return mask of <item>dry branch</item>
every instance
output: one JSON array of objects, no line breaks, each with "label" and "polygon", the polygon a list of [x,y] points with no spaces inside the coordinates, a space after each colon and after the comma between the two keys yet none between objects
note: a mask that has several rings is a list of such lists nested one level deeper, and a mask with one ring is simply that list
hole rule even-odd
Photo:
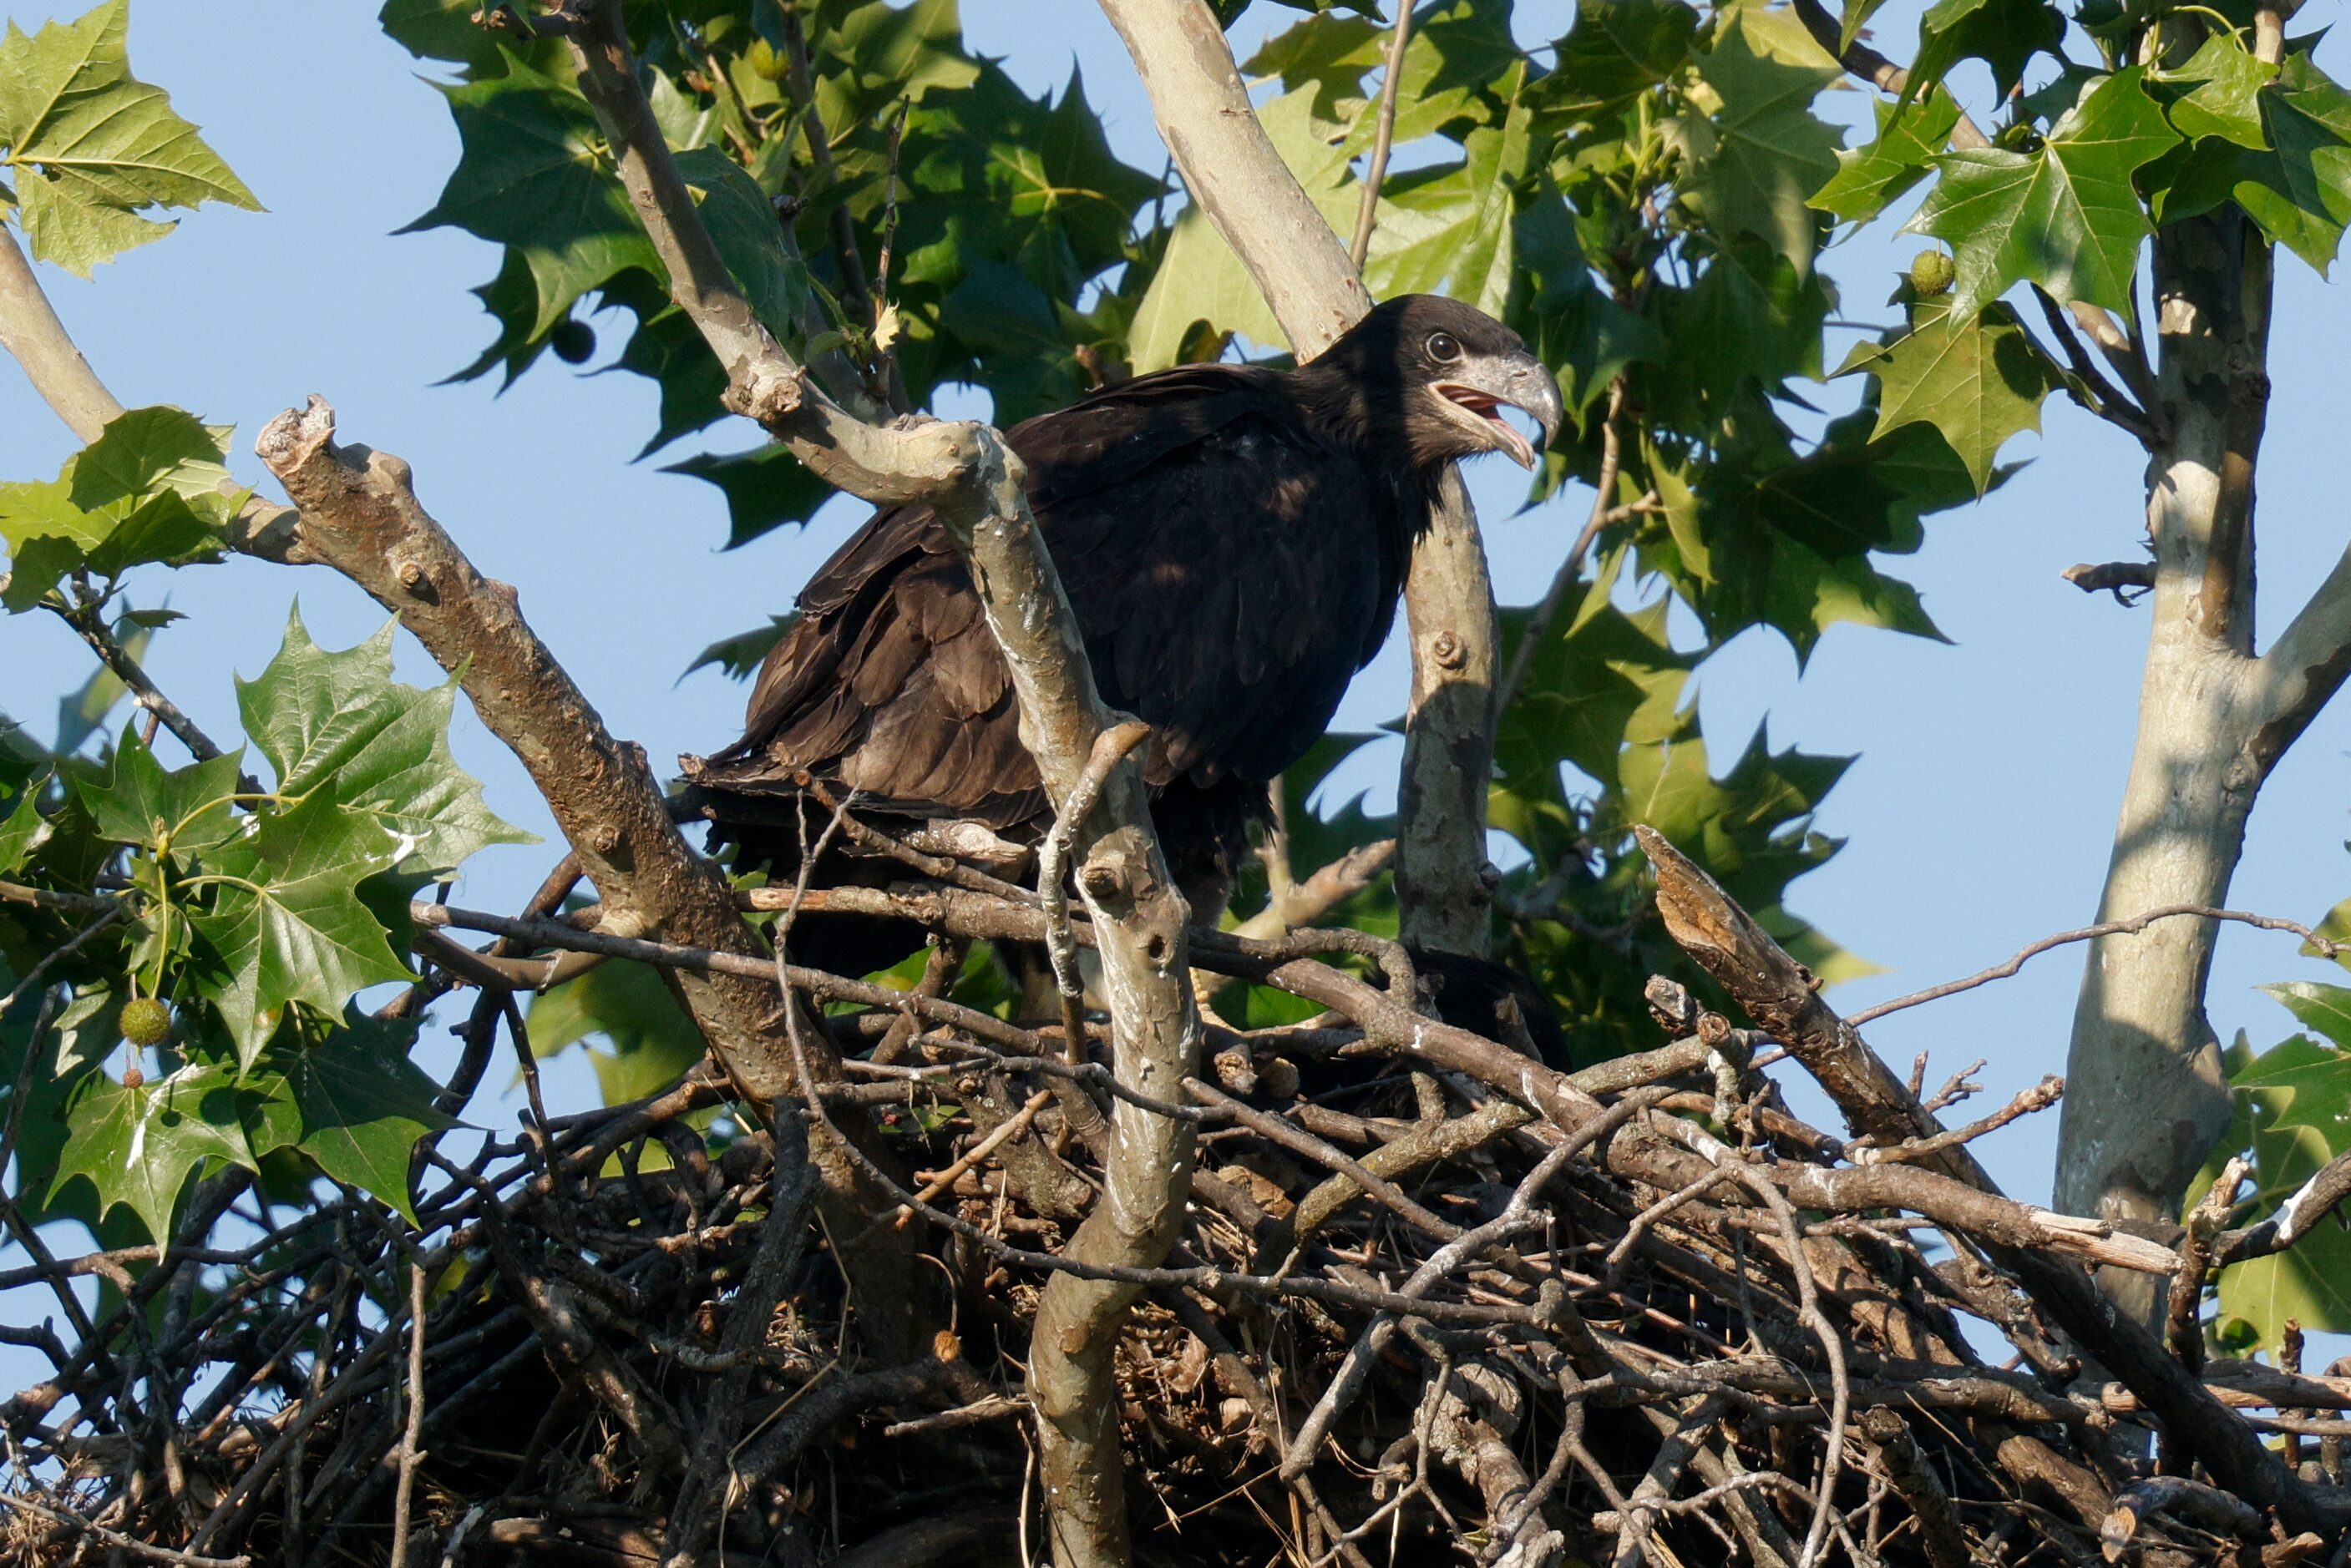
[{"label": "dry branch", "polygon": [[[1079,803],[1097,741],[1117,722],[1098,694],[1075,619],[1029,510],[1021,465],[995,431],[977,423],[934,423],[881,431],[836,408],[759,322],[723,265],[646,100],[614,0],[597,0],[583,33],[569,40],[583,89],[615,149],[622,182],[668,272],[672,296],[727,370],[729,406],[758,420],[826,481],[873,503],[927,502],[959,545],[1012,676],[1023,737],[1053,801]],[[1158,847],[1139,770],[1122,760],[1100,782],[1098,799],[1072,813],[1077,885],[1094,923],[1120,1083],[1143,1097],[1174,1100],[1196,1054],[1199,1023],[1186,977],[1186,910]],[[1126,1531],[1111,1363],[1134,1287],[1058,1272],[1046,1285],[1029,1369],[1056,1557],[1071,1564],[1124,1561]],[[1121,1100],[1113,1111],[1103,1194],[1067,1249],[1071,1260],[1113,1268],[1151,1268],[1174,1241],[1190,1174],[1192,1126]]]}]

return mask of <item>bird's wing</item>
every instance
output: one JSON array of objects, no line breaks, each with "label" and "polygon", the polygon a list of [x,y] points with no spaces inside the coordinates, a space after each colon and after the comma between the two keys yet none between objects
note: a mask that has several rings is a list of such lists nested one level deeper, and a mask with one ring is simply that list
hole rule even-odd
[{"label": "bird's wing", "polygon": [[1150,772],[1155,784],[1184,775],[1206,785],[1229,774],[1255,782],[1273,778],[1321,734],[1353,672],[1381,640],[1392,614],[1399,566],[1384,545],[1371,487],[1356,461],[1313,438],[1286,405],[1257,407],[1113,482],[1059,498],[1039,516],[1078,616],[1106,701],[1140,715],[1159,732]]},{"label": "bird's wing", "polygon": [[[1395,564],[1380,559],[1364,479],[1353,462],[1307,436],[1270,374],[1239,367],[1189,367],[1135,380],[1008,432],[1030,471],[1030,499],[1080,619],[1105,699],[1158,728],[1152,780],[1272,777],[1321,732],[1360,658],[1369,624],[1392,613]],[[754,685],[744,738],[702,766],[705,783],[754,788],[801,768],[883,803],[1017,826],[1043,810],[1040,783],[1019,736],[1009,676],[951,542],[926,507],[881,510],[817,574],[801,596],[799,618],[769,656]]]}]

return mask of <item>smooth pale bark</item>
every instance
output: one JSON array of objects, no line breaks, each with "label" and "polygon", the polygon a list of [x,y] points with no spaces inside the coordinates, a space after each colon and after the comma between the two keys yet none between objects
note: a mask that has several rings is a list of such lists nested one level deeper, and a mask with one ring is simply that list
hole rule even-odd
[{"label": "smooth pale bark", "polygon": [[[2271,768],[2342,681],[2346,640],[2346,568],[2338,566],[2266,658],[2253,657],[2254,476],[2269,391],[2265,368],[2272,289],[2271,248],[2241,216],[2231,212],[2166,226],[2155,245],[2163,437],[2150,461],[2148,518],[2157,566],[2137,732],[2101,909],[2101,919],[2126,918],[2166,904],[2222,905],[2241,853],[2248,816]],[[2056,1190],[2060,1208],[2117,1220],[2176,1216],[2185,1186],[2230,1118],[2230,1093],[2203,1000],[2218,928],[2210,920],[2178,919],[2094,943],[2087,960],[2070,1049]],[[2108,1280],[2127,1311],[2150,1320],[2161,1299],[2146,1282]]]}]

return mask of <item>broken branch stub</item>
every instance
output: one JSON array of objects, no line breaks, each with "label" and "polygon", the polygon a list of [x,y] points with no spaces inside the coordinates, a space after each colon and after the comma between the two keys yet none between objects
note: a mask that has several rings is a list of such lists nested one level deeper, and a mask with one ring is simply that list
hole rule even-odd
[{"label": "broken branch stub", "polygon": [[[1676,940],[1716,979],[1757,1023],[1781,1041],[1837,1104],[1854,1134],[1885,1140],[1935,1137],[1945,1130],[1858,1034],[1818,994],[1812,973],[1790,956],[1699,867],[1653,829],[1638,827],[1635,835],[1656,872],[1659,909]],[[2080,1266],[2046,1247],[1981,1238],[1986,1255],[2014,1274],[2056,1325],[2126,1384],[2220,1483],[2258,1506],[2273,1508],[2291,1529],[2310,1529],[2321,1522],[2321,1505],[2251,1428],[2232,1416],[2145,1325],[2116,1307]],[[2000,1189],[1965,1147],[1949,1147],[1919,1165],[1991,1195]]]}]

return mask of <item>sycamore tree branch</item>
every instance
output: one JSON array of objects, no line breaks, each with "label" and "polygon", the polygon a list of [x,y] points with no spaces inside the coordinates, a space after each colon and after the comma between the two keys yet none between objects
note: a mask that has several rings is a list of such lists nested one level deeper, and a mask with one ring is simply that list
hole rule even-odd
[{"label": "sycamore tree branch", "polygon": [[2351,549],[2347,549],[2267,652],[2252,667],[2258,722],[2245,749],[2244,763],[2265,774],[2341,688],[2351,670]]},{"label": "sycamore tree branch", "polygon": [[[622,182],[669,274],[672,296],[727,370],[729,406],[756,419],[826,481],[873,503],[921,502],[933,507],[962,552],[1013,679],[1023,739],[1056,803],[1078,796],[1097,740],[1116,722],[1095,686],[1076,620],[1027,504],[1023,466],[993,429],[971,421],[869,426],[832,403],[759,322],[723,265],[650,109],[614,2],[600,0],[570,43],[586,95],[616,152]],[[1196,1052],[1200,1025],[1187,981],[1186,913],[1152,829],[1147,794],[1135,761],[1124,757],[1112,768],[1074,836],[1075,882],[1095,929],[1119,1081],[1149,1099],[1176,1102]],[[1039,1416],[1040,1462],[1057,1560],[1066,1564],[1120,1563],[1128,1560],[1113,1355],[1137,1285],[1057,1273],[1040,1298],[1029,1376]],[[1194,1127],[1121,1098],[1113,1109],[1103,1194],[1069,1244],[1068,1256],[1084,1263],[1126,1268],[1155,1266],[1172,1245],[1184,1210],[1192,1164]]]},{"label": "sycamore tree branch", "polygon": [[[124,410],[69,338],[13,235],[0,223],[0,343],[18,363],[37,392],[83,443],[93,441]],[[293,541],[293,512],[257,498],[250,499],[227,527],[227,544],[234,549],[283,564],[300,564]]]},{"label": "sycamore tree branch", "polygon": [[96,440],[107,423],[125,411],[74,345],[38,284],[22,250],[5,224],[0,224],[0,343],[22,366],[42,397],[85,444]]},{"label": "sycamore tree branch", "polygon": [[[1457,472],[1447,471],[1427,528],[1415,545],[1404,592],[1415,669],[1400,788],[1396,880],[1405,940],[1433,948],[1483,955],[1490,940],[1490,898],[1484,835],[1498,633],[1491,585],[1476,517]],[[1124,41],[1153,105],[1156,124],[1195,200],[1253,278],[1301,360],[1313,358],[1370,308],[1372,301],[1346,244],[1309,199],[1258,120],[1221,29],[1204,0],[1101,0],[1102,9]]]},{"label": "sycamore tree branch", "polygon": [[[415,496],[407,464],[392,455],[336,444],[333,410],[315,396],[306,410],[283,413],[259,433],[256,451],[301,510],[296,535],[303,558],[332,566],[395,614],[444,669],[458,676],[486,726],[521,759],[602,899],[611,929],[765,961],[761,940],[741,917],[723,871],[684,844],[641,747],[614,737],[560,663],[523,618],[514,588],[485,578]],[[911,1239],[871,1231],[867,1220],[886,1199],[864,1179],[864,1164],[829,1140],[815,1149],[829,1220],[841,1236],[867,1330],[878,1345],[905,1353],[919,1337]],[[674,979],[679,1000],[742,1093],[762,1105],[795,1091],[799,1075],[775,1028],[774,992],[740,975],[716,971]],[[871,1159],[882,1151],[870,1125],[850,1116],[841,1124]],[[820,1049],[819,1076],[837,1076],[837,1062]]]}]

